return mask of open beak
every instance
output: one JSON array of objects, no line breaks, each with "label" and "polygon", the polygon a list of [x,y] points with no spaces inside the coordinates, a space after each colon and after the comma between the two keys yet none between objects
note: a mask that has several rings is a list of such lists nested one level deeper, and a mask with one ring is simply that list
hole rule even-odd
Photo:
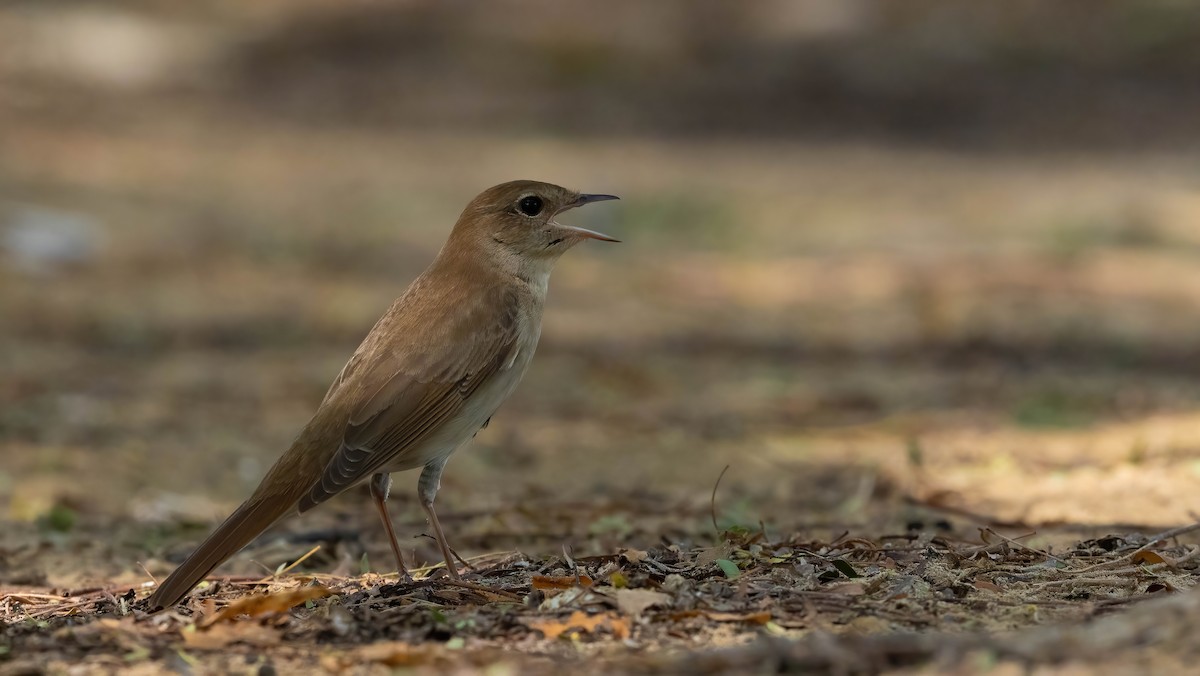
[{"label": "open beak", "polygon": [[[562,229],[575,236],[583,238],[592,239],[609,242],[619,242],[621,241],[603,233],[574,226],[556,224]],[[569,205],[566,209],[571,209],[595,202],[614,200],[619,200],[617,196],[605,194],[581,194],[576,201]]]}]

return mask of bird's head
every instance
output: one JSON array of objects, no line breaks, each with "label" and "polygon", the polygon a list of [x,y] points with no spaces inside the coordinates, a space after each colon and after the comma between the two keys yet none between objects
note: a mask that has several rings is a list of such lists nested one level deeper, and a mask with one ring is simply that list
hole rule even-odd
[{"label": "bird's head", "polygon": [[594,202],[619,199],[614,195],[596,194],[583,194],[552,184],[528,180],[517,180],[497,185],[483,192],[470,202],[459,219],[452,238],[464,236],[474,240],[479,244],[502,255],[519,257],[528,260],[555,260],[568,249],[586,239],[614,242],[620,241],[603,233],[557,222],[559,215],[568,210]]}]

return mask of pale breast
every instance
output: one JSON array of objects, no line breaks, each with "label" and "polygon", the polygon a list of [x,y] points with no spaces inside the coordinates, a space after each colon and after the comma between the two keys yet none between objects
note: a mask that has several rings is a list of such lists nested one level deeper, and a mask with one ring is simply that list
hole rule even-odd
[{"label": "pale breast", "polygon": [[413,469],[447,457],[471,440],[516,388],[529,366],[536,348],[540,332],[540,323],[524,333],[524,337],[510,365],[496,373],[493,377],[479,387],[463,405],[460,411],[409,453],[405,453],[382,471],[393,472]]}]

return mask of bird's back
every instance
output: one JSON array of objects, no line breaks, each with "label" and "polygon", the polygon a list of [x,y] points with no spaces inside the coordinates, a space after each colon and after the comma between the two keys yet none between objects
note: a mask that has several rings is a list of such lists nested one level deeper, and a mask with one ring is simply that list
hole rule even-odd
[{"label": "bird's back", "polygon": [[[320,407],[284,454],[273,465],[252,495],[171,574],[150,599],[150,608],[172,606],[201,579],[277,521],[295,511],[304,511],[368,478],[374,472],[414,468],[452,451],[476,432],[516,384],[528,363],[540,332],[542,295],[533,287],[482,266],[465,270],[462,261],[440,258],[410,285],[373,327],[329,389]],[[484,396],[471,400],[476,390]]]}]

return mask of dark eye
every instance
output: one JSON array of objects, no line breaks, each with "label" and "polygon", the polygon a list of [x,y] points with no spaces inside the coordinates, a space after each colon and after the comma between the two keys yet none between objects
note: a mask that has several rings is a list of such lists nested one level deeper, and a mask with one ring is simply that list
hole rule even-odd
[{"label": "dark eye", "polygon": [[535,195],[531,195],[522,198],[518,203],[518,209],[524,214],[531,217],[539,214],[543,207],[543,203],[542,199]]}]

